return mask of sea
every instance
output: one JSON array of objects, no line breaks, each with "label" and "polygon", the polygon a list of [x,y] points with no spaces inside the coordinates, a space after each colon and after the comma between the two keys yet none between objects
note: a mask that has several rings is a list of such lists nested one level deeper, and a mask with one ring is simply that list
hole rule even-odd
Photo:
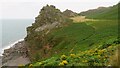
[{"label": "sea", "polygon": [[25,36],[26,38],[27,33],[26,29],[29,25],[30,27],[34,21],[33,19],[4,19],[0,20],[0,54],[1,56],[4,51],[4,49],[7,49],[11,47],[15,44],[19,42],[20,41],[24,40]]}]

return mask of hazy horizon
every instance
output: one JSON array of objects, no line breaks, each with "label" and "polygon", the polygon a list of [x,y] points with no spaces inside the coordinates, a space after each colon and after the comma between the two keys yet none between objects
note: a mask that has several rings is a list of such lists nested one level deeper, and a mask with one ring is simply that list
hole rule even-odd
[{"label": "hazy horizon", "polygon": [[103,0],[99,1],[93,0],[92,1],[86,0],[82,1],[74,0],[75,1],[69,0],[64,0],[66,1],[62,0],[56,0],[58,1],[54,0],[39,0],[41,1],[37,0],[36,1],[32,0],[19,0],[21,1],[17,0],[18,1],[14,0],[9,0],[11,1],[4,0],[0,0],[1,1],[0,4],[1,5],[0,8],[1,8],[0,11],[0,15],[1,15],[0,19],[35,19],[39,13],[41,8],[44,6],[48,5],[46,4],[57,6],[55,7],[61,10],[61,11],[65,11],[67,9],[71,10],[75,12],[79,13],[83,11],[86,11],[90,9],[94,9],[100,7],[105,7],[112,6],[118,3],[120,1],[118,0],[113,0],[115,1],[111,0],[107,0],[101,1]]}]

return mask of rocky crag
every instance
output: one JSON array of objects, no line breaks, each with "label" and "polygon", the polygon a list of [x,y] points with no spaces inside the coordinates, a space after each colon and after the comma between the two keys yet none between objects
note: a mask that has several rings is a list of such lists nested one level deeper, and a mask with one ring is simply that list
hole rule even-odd
[{"label": "rocky crag", "polygon": [[52,5],[47,5],[43,7],[39,13],[39,15],[35,18],[35,22],[32,25],[32,26],[27,27],[27,36],[26,36],[24,41],[19,42],[12,47],[8,49],[5,49],[2,57],[2,65],[5,66],[12,66],[25,65],[31,62],[31,61],[35,61],[42,60],[44,58],[46,58],[52,55],[50,52],[50,49],[51,51],[52,47],[54,47],[56,43],[59,43],[55,40],[50,40],[53,38],[50,36],[49,35],[52,31],[56,29],[61,28],[68,25],[73,20],[68,19],[68,17],[62,12],[54,6]]},{"label": "rocky crag", "polygon": [[13,46],[13,47],[8,48],[10,49],[5,49],[2,57],[2,66],[15,66],[24,65],[30,63],[30,61],[28,57],[27,52],[28,50],[26,48],[25,43],[26,42],[23,41],[19,42],[14,45]]},{"label": "rocky crag", "polygon": [[74,17],[79,15],[77,13],[67,9],[64,11],[63,12],[64,16],[69,17]]},{"label": "rocky crag", "polygon": [[25,39],[25,43],[26,43],[28,47],[27,47],[29,51],[28,52],[28,53],[30,57],[31,61],[38,61],[38,59],[46,58],[47,57],[51,56],[50,53],[50,51],[54,46],[56,42],[55,40],[50,40],[53,38],[50,36],[49,35],[53,30],[64,27],[65,26],[69,23],[67,22],[72,20],[68,19],[68,17],[64,15],[61,11],[54,6],[52,5],[46,5],[48,6],[44,6],[41,10],[39,14],[35,19],[35,23],[31,24],[33,25],[27,28],[27,37]]}]

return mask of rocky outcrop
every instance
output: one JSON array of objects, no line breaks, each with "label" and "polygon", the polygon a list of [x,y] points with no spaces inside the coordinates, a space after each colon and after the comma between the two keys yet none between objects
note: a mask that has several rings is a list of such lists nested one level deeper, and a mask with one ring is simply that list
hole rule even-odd
[{"label": "rocky outcrop", "polygon": [[25,38],[25,42],[27,45],[29,49],[29,50],[28,54],[30,55],[30,59],[35,60],[36,60],[35,56],[36,57],[40,56],[39,57],[39,58],[36,58],[39,59],[40,57],[41,56],[42,56],[42,53],[46,50],[41,50],[44,49],[44,46],[48,45],[48,43],[50,47],[54,45],[49,44],[50,43],[48,37],[46,37],[50,35],[48,34],[52,32],[51,31],[57,28],[61,28],[66,24],[68,23],[65,23],[69,20],[61,11],[54,6],[52,5],[46,5],[48,6],[44,6],[39,13],[39,15],[35,18],[35,22],[31,25],[33,26],[28,27],[27,30],[27,37]]},{"label": "rocky outcrop", "polygon": [[64,11],[63,14],[68,17],[74,17],[78,15],[77,13],[67,9],[67,10]]},{"label": "rocky outcrop", "polygon": [[[30,63],[30,61],[27,54],[28,51],[25,45],[24,41],[22,41],[17,43],[14,45],[14,46],[8,49],[5,49],[2,57],[2,65],[5,66],[17,66],[22,64],[23,65]],[[25,61],[23,62],[21,62],[17,60]]]},{"label": "rocky outcrop", "polygon": [[35,24],[37,24],[39,26],[50,23],[50,24],[55,22],[56,21],[60,23],[63,23],[64,22],[64,18],[61,11],[58,9],[56,9],[56,7],[52,5],[49,6],[48,4],[47,6],[45,6],[41,9],[40,13],[35,19]]},{"label": "rocky outcrop", "polygon": [[46,29],[50,30],[48,29],[52,29],[56,27],[56,28],[60,26],[60,23],[56,22],[53,22],[55,23],[43,25],[35,29],[36,32],[39,32],[44,30]]},{"label": "rocky outcrop", "polygon": [[28,38],[34,36],[32,35],[41,34],[38,32],[42,32],[41,33],[46,31],[47,33],[47,30],[51,30],[53,28],[58,28],[62,26],[66,21],[66,18],[61,11],[54,6],[52,5],[49,6],[49,5],[45,6],[44,6],[39,13],[39,14],[35,19],[35,23],[31,24],[33,25],[27,28],[27,37],[25,38],[27,41]]},{"label": "rocky outcrop", "polygon": [[[35,23],[32,24],[32,26],[27,27],[27,37],[26,35],[25,40],[17,43],[15,45],[8,49],[5,49],[2,57],[2,65],[5,66],[14,66],[23,65],[27,64],[31,62],[30,60],[35,60],[42,56],[43,58],[43,54],[41,54],[45,51],[46,47],[45,49],[46,45],[48,48],[52,48],[53,45],[50,45],[49,42],[46,37],[53,29],[60,28],[64,26],[64,24],[68,24],[65,22],[69,20],[69,18],[68,20],[64,14],[63,16],[63,13],[58,9],[54,6],[52,5],[49,6],[49,5],[45,6],[41,9],[41,10],[39,14],[35,19]],[[40,57],[39,55],[40,53]]]}]

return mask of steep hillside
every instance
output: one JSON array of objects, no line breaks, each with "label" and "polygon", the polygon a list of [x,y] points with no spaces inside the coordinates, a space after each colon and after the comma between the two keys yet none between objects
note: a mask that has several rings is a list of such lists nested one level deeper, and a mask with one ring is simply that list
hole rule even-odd
[{"label": "steep hillside", "polygon": [[[47,40],[48,38],[50,43],[51,42],[52,45],[54,45],[50,50],[46,50],[46,54],[47,53],[51,54],[51,57],[48,58],[43,60],[44,61],[39,61],[28,65],[33,67],[36,66],[105,66],[103,65],[108,66],[113,64],[114,63],[110,62],[114,60],[114,55],[117,49],[117,45],[118,47],[120,43],[117,38],[118,34],[117,28],[117,22],[115,21],[96,21],[94,22],[88,22],[78,23],[74,23],[70,25],[69,26],[54,30],[47,36]],[[116,64],[117,62],[114,64]]]},{"label": "steep hillside", "polygon": [[35,19],[35,23],[31,24],[33,25],[27,28],[27,37],[25,38],[26,44],[28,47],[28,54],[30,57],[31,61],[33,61],[44,58],[50,56],[47,52],[46,54],[46,50],[52,48],[54,46],[53,43],[52,45],[50,41],[52,37],[50,38],[47,37],[51,31],[55,29],[62,28],[63,26],[67,26],[68,23],[66,22],[69,22],[69,19],[66,19],[66,18],[59,9],[56,9],[56,7],[52,5],[49,6],[48,4],[47,6],[45,6],[41,9],[40,13]]},{"label": "steep hillside", "polygon": [[118,8],[120,8],[120,7],[117,6],[120,4],[115,5],[110,7],[100,7],[96,9],[92,9],[87,11],[82,12],[78,15],[83,15],[87,17],[88,18],[101,19],[118,19]]},{"label": "steep hillside", "polygon": [[[114,20],[110,19],[105,17],[104,20],[90,21],[92,20],[79,22],[74,22],[67,17],[59,10],[55,8],[56,7],[51,5],[51,6],[48,5],[44,7],[43,8],[38,16],[39,17],[36,17],[35,23],[31,26],[27,28],[27,36],[25,39],[26,44],[28,47],[28,55],[33,63],[26,65],[26,68],[28,67],[41,66],[111,66],[118,65],[117,62],[112,62],[115,60],[119,61],[116,59],[117,57],[115,52],[117,52],[117,48],[120,44],[120,42],[118,39],[118,21],[116,19],[118,19],[114,17]],[[111,10],[112,12],[111,8],[116,7],[114,6],[110,8],[109,7],[109,11],[107,11],[105,7],[104,10],[104,11],[109,12]],[[115,12],[114,14],[116,15],[119,14]],[[99,10],[103,9],[103,8],[99,8]],[[105,15],[110,15],[109,13]],[[95,14],[98,15],[99,15],[99,13]],[[104,18],[100,18],[98,19],[102,19]],[[93,16],[89,17],[92,18]],[[104,14],[106,12],[102,13]],[[113,58],[116,57],[115,59]]]}]

